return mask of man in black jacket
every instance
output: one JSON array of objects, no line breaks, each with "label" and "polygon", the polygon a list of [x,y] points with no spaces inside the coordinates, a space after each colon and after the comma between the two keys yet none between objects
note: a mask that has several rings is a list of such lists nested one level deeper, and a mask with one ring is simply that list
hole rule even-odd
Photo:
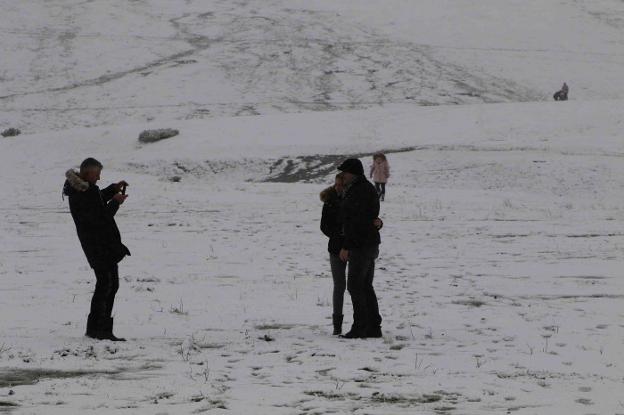
[{"label": "man in black jacket", "polygon": [[342,205],[343,235],[342,247],[340,253],[340,258],[344,261],[349,263],[347,288],[350,293],[354,310],[353,325],[350,331],[343,336],[347,338],[355,338],[382,337],[381,328],[381,317],[379,313],[377,298],[373,286],[375,260],[379,252],[380,237],[378,229],[375,225],[375,220],[379,215],[379,198],[374,186],[366,179],[361,161],[357,159],[347,159],[337,169],[343,172],[346,189]]},{"label": "man in black jacket", "polygon": [[113,216],[127,197],[125,190],[127,183],[123,181],[113,184],[101,191],[97,185],[103,165],[93,158],[87,158],[82,162],[79,173],[72,170],[67,171],[63,192],[69,199],[70,212],[75,223],[78,237],[89,264],[94,269],[96,277],[96,285],[87,322],[86,336],[94,338],[116,341],[126,341],[113,335],[113,321],[111,317],[115,295],[119,287],[118,264],[126,255],[130,255],[128,248],[122,244],[120,233]]}]

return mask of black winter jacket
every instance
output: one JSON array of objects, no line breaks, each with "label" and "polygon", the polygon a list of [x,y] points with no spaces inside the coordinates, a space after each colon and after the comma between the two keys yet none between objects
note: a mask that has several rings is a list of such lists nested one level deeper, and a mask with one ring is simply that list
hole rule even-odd
[{"label": "black winter jacket", "polygon": [[338,255],[342,246],[343,236],[341,213],[341,204],[342,200],[336,191],[334,187],[329,187],[319,194],[321,199],[324,202],[322,211],[322,215],[320,227],[321,231],[329,238],[328,247],[328,251],[333,254]]},{"label": "black winter jacket", "polygon": [[343,228],[344,238],[341,247],[347,250],[369,247],[379,245],[381,241],[378,229],[374,225],[374,221],[379,215],[380,207],[379,202],[379,198],[374,186],[363,176],[357,176],[346,191],[341,211],[341,215],[343,222]]},{"label": "black winter jacket", "polygon": [[107,269],[121,261],[126,255],[130,255],[128,248],[122,244],[120,233],[115,221],[114,216],[119,208],[119,203],[111,199],[117,192],[115,185],[111,185],[101,191],[97,185],[93,185],[81,179],[75,171],[69,170],[66,174],[67,179],[64,185],[63,193],[68,196],[70,211],[76,226],[77,234],[84,252],[91,267],[96,270]]}]

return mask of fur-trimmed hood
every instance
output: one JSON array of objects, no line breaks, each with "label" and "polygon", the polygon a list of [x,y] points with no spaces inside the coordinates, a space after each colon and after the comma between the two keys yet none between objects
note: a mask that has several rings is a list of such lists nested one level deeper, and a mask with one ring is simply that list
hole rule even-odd
[{"label": "fur-trimmed hood", "polygon": [[82,179],[79,175],[79,173],[72,169],[69,169],[65,174],[66,179],[63,190],[63,193],[68,196],[72,193],[77,192],[84,192],[88,190],[90,186],[88,182]]},{"label": "fur-trimmed hood", "polygon": [[325,203],[338,199],[339,196],[334,186],[330,186],[322,191],[320,194],[320,200],[324,203]]},{"label": "fur-trimmed hood", "polygon": [[126,256],[130,255],[128,248],[122,243],[120,233],[115,221],[114,216],[119,208],[119,203],[109,203],[116,192],[116,186],[112,184],[101,192],[96,184],[92,184],[80,177],[79,173],[73,170],[68,170],[65,175],[66,179],[64,184],[63,193],[69,197],[69,209],[75,224],[78,237],[89,264],[94,270],[107,270],[118,263]]}]

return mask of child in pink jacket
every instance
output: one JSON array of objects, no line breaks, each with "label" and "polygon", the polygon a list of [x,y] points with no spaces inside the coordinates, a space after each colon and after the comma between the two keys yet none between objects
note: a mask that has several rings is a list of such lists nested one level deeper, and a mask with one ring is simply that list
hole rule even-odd
[{"label": "child in pink jacket", "polygon": [[370,168],[370,176],[375,183],[375,187],[379,196],[380,201],[384,201],[385,195],[385,190],[386,184],[390,175],[390,169],[389,164],[386,157],[383,153],[378,153],[373,155],[373,162]]}]

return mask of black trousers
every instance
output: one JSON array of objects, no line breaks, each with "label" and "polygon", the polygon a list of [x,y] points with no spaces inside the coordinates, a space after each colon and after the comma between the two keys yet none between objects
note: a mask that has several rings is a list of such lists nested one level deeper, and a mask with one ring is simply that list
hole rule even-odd
[{"label": "black trousers", "polygon": [[370,327],[377,327],[381,325],[382,319],[379,312],[378,300],[373,285],[375,261],[379,254],[378,246],[372,246],[363,248],[350,250],[347,287],[351,297],[353,306],[353,329],[358,330],[365,330]]},{"label": "black trousers", "polygon": [[91,316],[101,322],[111,317],[115,296],[119,287],[118,265],[114,265],[107,269],[103,269],[95,270],[96,282],[95,290],[91,302],[91,307],[90,312]]},{"label": "black trousers", "polygon": [[385,194],[386,183],[383,183],[375,182],[375,187],[380,198],[384,200]]}]

